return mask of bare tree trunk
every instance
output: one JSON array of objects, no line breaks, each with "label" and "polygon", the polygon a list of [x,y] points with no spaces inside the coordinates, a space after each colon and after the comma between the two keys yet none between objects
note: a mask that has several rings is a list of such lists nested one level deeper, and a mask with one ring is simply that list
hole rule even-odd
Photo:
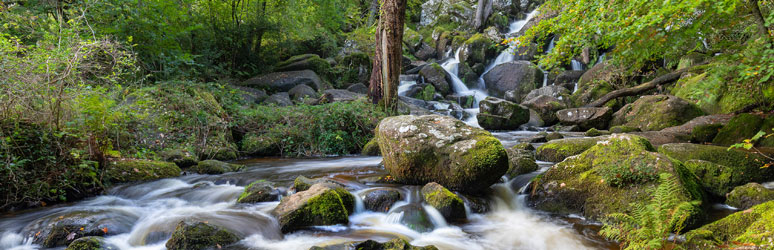
[{"label": "bare tree trunk", "polygon": [[384,0],[381,11],[376,37],[375,55],[373,61],[373,70],[370,82],[370,96],[374,104],[382,101],[384,106],[387,110],[395,110],[397,102],[397,87],[399,83],[399,77],[401,69],[402,57],[402,42],[406,4],[406,0]]},{"label": "bare tree trunk", "polygon": [[492,9],[492,1],[490,0],[478,0],[475,17],[473,25],[476,30],[478,30],[483,27],[484,23],[485,25],[486,20],[491,13]]},{"label": "bare tree trunk", "polygon": [[601,97],[597,100],[585,106],[586,107],[601,107],[606,103],[616,98],[620,97],[637,95],[647,91],[655,88],[663,84],[669,83],[678,80],[682,74],[691,70],[698,66],[706,64],[707,63],[697,64],[697,65],[672,72],[658,77],[648,82],[632,87],[613,91]]}]

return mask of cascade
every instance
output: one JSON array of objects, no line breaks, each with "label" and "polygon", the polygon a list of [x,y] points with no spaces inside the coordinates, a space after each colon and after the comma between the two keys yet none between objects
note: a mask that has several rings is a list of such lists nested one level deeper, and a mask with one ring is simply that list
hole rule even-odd
[{"label": "cascade", "polygon": [[571,61],[571,70],[575,71],[579,71],[583,70],[583,64],[581,62],[574,59],[572,60]]},{"label": "cascade", "polygon": [[465,112],[469,114],[470,117],[464,121],[469,125],[478,127],[478,124],[476,116],[478,112],[478,103],[488,96],[483,89],[474,89],[472,90],[467,87],[458,76],[460,60],[460,53],[463,48],[461,47],[455,51],[455,56],[449,59],[441,65],[449,74],[451,79],[452,90],[457,94],[462,95],[469,95],[474,97],[474,101],[473,108],[465,109]]}]

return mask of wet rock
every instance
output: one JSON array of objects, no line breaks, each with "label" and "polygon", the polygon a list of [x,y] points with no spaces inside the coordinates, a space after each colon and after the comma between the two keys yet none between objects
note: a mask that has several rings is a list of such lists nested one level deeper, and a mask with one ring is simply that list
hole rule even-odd
[{"label": "wet rock", "polygon": [[218,248],[224,247],[239,241],[239,238],[233,233],[223,229],[201,222],[192,223],[181,221],[178,224],[170,239],[165,244],[166,248],[170,250],[192,250]]},{"label": "wet rock", "polygon": [[573,90],[575,86],[585,71],[578,71],[568,70],[570,71],[565,71],[559,74],[556,78],[554,85],[558,85],[563,87],[569,90]]},{"label": "wet rock", "polygon": [[245,101],[258,104],[264,101],[268,97],[267,93],[263,90],[248,87],[238,86],[231,86],[238,89],[244,92],[242,95],[242,97]]},{"label": "wet rock", "polygon": [[685,234],[687,245],[696,247],[694,249],[710,249],[717,248],[718,245],[735,246],[757,246],[770,245],[774,240],[774,235],[770,234],[774,231],[774,200],[754,206],[747,210],[734,213],[724,218],[696,229],[692,230]]},{"label": "wet rock", "polygon": [[724,127],[720,124],[707,124],[705,125],[700,125],[695,127],[691,132],[691,142],[698,143],[710,143],[716,136],[720,132],[718,131]]},{"label": "wet rock", "polygon": [[726,195],[726,204],[727,204],[741,210],[745,210],[756,205],[769,201],[774,200],[774,190],[768,189],[762,185],[758,183],[749,183],[742,186],[735,187],[731,192]]},{"label": "wet rock", "polygon": [[700,179],[702,180],[702,184],[707,191],[717,196],[723,196],[733,188],[733,187],[751,182],[764,182],[774,179],[774,172],[761,167],[767,162],[765,158],[756,153],[739,150],[730,150],[726,147],[685,143],[679,143],[677,144],[666,144],[659,147],[659,152],[665,155],[685,163],[687,168]]},{"label": "wet rock", "polygon": [[466,214],[463,200],[458,196],[439,184],[434,182],[432,182],[425,185],[421,190],[424,200],[431,206],[437,209],[446,220],[459,220],[466,219]]},{"label": "wet rock", "polygon": [[529,110],[526,108],[512,102],[493,97],[488,97],[479,103],[479,109],[480,111],[477,117],[480,126],[485,129],[494,130],[515,130],[521,125],[527,123],[529,120]]},{"label": "wet rock", "polygon": [[178,167],[183,168],[187,168],[198,164],[198,159],[195,154],[188,152],[190,151],[179,149],[172,149],[170,150],[166,150],[161,153],[161,157],[166,161],[175,163]]},{"label": "wet rock", "polygon": [[496,52],[493,48],[498,44],[491,40],[482,34],[477,32],[462,44],[463,49],[460,54],[460,61],[467,65],[474,65],[478,63],[485,63],[488,58],[494,57]]},{"label": "wet rock", "polygon": [[447,95],[451,93],[451,89],[450,84],[447,79],[449,79],[445,70],[437,63],[433,63],[422,68],[419,72],[420,75],[425,78],[425,82],[432,84],[437,92],[443,95]]},{"label": "wet rock", "polygon": [[[656,152],[652,145],[643,137],[624,134],[611,135],[606,141],[597,143],[576,157],[569,158],[547,170],[544,174],[538,176],[533,184],[533,195],[529,199],[530,204],[538,209],[550,212],[563,214],[578,213],[590,219],[600,219],[613,213],[627,213],[632,203],[639,203],[641,207],[645,202],[650,201],[655,192],[661,174],[668,174],[678,179],[678,190],[670,198],[680,201],[690,201],[703,198],[699,185],[693,176],[688,174],[679,163],[674,163],[667,157]],[[699,218],[701,209],[696,205],[691,207],[692,211],[685,225],[690,225]]]},{"label": "wet rock", "polygon": [[333,99],[328,102],[349,102],[357,100],[361,98],[365,98],[366,96],[367,95],[351,92],[346,90],[338,89],[329,89],[324,91],[324,93],[331,96],[332,98]]},{"label": "wet rock", "polygon": [[86,237],[79,238],[70,243],[69,246],[64,250],[102,250],[115,249],[119,249],[118,247],[110,244],[106,243],[103,237],[95,236],[88,236]]},{"label": "wet rock", "polygon": [[601,136],[602,134],[603,133],[594,128],[592,128],[588,130],[584,133],[585,136],[592,137]]},{"label": "wet rock", "polygon": [[294,105],[290,98],[289,94],[286,92],[280,92],[274,94],[270,96],[266,99],[264,100],[263,104],[269,105],[272,104],[281,107],[290,106]]},{"label": "wet rock", "polygon": [[372,240],[370,240],[357,244],[353,249],[364,250],[437,250],[436,246],[429,246],[419,247],[409,244],[409,242],[403,239],[393,239],[384,243],[380,243]]},{"label": "wet rock", "polygon": [[315,184],[321,183],[325,183],[337,185],[339,187],[345,187],[345,185],[338,182],[334,180],[327,178],[324,177],[320,178],[311,179],[304,176],[298,176],[294,181],[294,183],[293,188],[298,192],[304,191],[309,189],[309,188]]},{"label": "wet rock", "polygon": [[368,191],[363,198],[364,205],[367,210],[379,212],[387,212],[391,209],[393,204],[398,201],[402,200],[402,195],[397,190],[391,189],[375,189],[377,190]]},{"label": "wet rock", "polygon": [[206,161],[201,161],[195,166],[189,169],[195,173],[202,174],[215,175],[238,171],[242,169],[245,166],[234,164],[232,164],[216,160],[204,160]]},{"label": "wet rock", "polygon": [[286,92],[298,85],[305,84],[313,88],[318,91],[324,88],[322,81],[318,75],[313,70],[302,70],[300,71],[276,72],[249,79],[242,83],[243,86],[251,87],[268,91],[269,93]]},{"label": "wet rock", "polygon": [[364,146],[361,152],[362,155],[367,156],[379,156],[382,154],[381,153],[378,142],[377,143],[376,138],[373,138]]},{"label": "wet rock", "polygon": [[419,47],[415,53],[414,55],[420,60],[425,61],[429,59],[434,58],[436,57],[437,53],[436,49],[431,46],[430,46],[423,42]]},{"label": "wet rock", "polygon": [[613,133],[626,133],[637,132],[642,131],[638,128],[621,125],[618,126],[614,126],[609,129],[610,132]]},{"label": "wet rock", "polygon": [[759,130],[763,123],[764,119],[756,115],[744,113],[746,114],[740,114],[731,119],[718,133],[712,142],[718,145],[728,146],[733,144],[742,142],[743,140],[752,138]]},{"label": "wet rock", "polygon": [[512,149],[516,149],[523,150],[533,151],[535,150],[534,146],[531,145],[533,144],[527,143],[520,143],[513,146]]},{"label": "wet rock", "polygon": [[237,203],[255,203],[262,202],[275,201],[279,199],[279,191],[274,187],[274,183],[264,180],[260,180],[253,182],[246,186],[242,194],[238,197]]},{"label": "wet rock", "polygon": [[578,125],[581,129],[586,130],[591,128],[606,129],[613,113],[611,109],[607,107],[597,108],[590,108],[580,108],[564,109],[557,112],[557,116],[561,124],[566,125]]},{"label": "wet rock", "polygon": [[146,160],[122,159],[108,162],[106,169],[106,177],[112,182],[117,183],[141,181],[146,181],[180,176],[181,170],[175,163]]},{"label": "wet rock", "polygon": [[112,214],[96,212],[77,212],[53,218],[42,218],[24,229],[28,236],[32,238],[33,243],[49,248],[71,245],[77,239],[90,236],[99,236],[114,235],[129,232],[134,221],[124,221],[122,217],[116,217]]},{"label": "wet rock", "polygon": [[560,100],[556,98],[549,96],[545,95],[541,95],[531,99],[529,99],[521,104],[526,107],[536,111],[544,123],[544,125],[548,126],[556,124],[559,120],[557,117],[557,111],[562,110],[568,107]]},{"label": "wet rock", "polygon": [[456,94],[455,92],[455,94],[451,94],[446,96],[446,100],[457,102],[462,107],[466,109],[471,108],[473,108],[473,106],[475,102],[475,97],[471,95]]},{"label": "wet rock", "polygon": [[536,153],[536,157],[538,160],[552,162],[560,162],[571,156],[580,154],[598,143],[596,142],[607,140],[607,137],[592,137],[590,138],[568,138],[556,140],[553,140],[544,144],[537,148]]},{"label": "wet rock", "polygon": [[400,116],[384,118],[377,127],[376,134],[384,159],[385,168],[398,182],[415,185],[436,182],[452,190],[467,192],[474,192],[488,187],[497,181],[507,170],[507,155],[501,143],[488,132],[478,128],[471,127],[459,120],[450,117],[435,115],[425,116]]},{"label": "wet rock", "polygon": [[551,133],[546,136],[546,140],[549,141],[561,139],[565,138],[564,137],[562,134],[557,132],[552,132],[554,133]]},{"label": "wet rock", "polygon": [[423,207],[418,204],[408,204],[395,208],[390,214],[404,213],[400,219],[400,223],[405,226],[415,231],[423,233],[432,231],[435,227],[433,223],[430,218],[429,214],[425,211]]},{"label": "wet rock", "polygon": [[558,101],[562,103],[570,97],[570,91],[563,87],[556,85],[547,85],[549,86],[542,87],[531,91],[524,97],[523,101],[529,101],[540,96],[546,96],[554,98]]},{"label": "wet rock", "polygon": [[294,87],[289,91],[288,90],[288,94],[293,101],[297,102],[301,102],[305,99],[317,99],[318,97],[317,92],[312,88],[305,84],[301,84]]},{"label": "wet rock", "polygon": [[347,90],[353,93],[366,95],[369,91],[368,87],[361,83],[357,83],[348,87]]},{"label": "wet rock", "polygon": [[516,148],[517,147],[513,147],[506,150],[509,160],[509,169],[505,174],[510,178],[520,175],[532,172],[537,170],[539,166],[537,164],[535,160],[534,154],[530,151]]},{"label": "wet rock", "polygon": [[613,114],[611,125],[624,125],[641,129],[643,131],[655,131],[674,126],[680,125],[704,114],[697,106],[678,97],[667,95],[652,95],[640,97],[635,103],[628,104]]},{"label": "wet rock", "polygon": [[533,136],[526,138],[522,141],[525,141],[531,143],[542,143],[547,142],[547,140],[546,138],[548,134],[544,131],[542,131]]},{"label": "wet rock", "polygon": [[660,131],[647,131],[643,132],[635,132],[629,133],[636,135],[644,137],[650,141],[652,145],[656,146],[660,146],[665,144],[680,143],[689,143],[691,138],[690,135],[675,133]]},{"label": "wet rock", "polygon": [[319,183],[311,186],[308,190],[299,192],[283,199],[280,204],[271,212],[277,219],[283,233],[288,233],[312,226],[316,226],[342,224],[348,224],[348,215],[352,212],[354,205],[354,197],[347,191],[343,188],[324,183]]},{"label": "wet rock", "polygon": [[542,83],[543,74],[535,65],[528,61],[513,61],[498,65],[483,76],[487,90],[493,97],[506,98],[506,92],[511,91],[509,100],[517,103],[521,103],[526,95],[531,91],[537,88],[538,84]]}]

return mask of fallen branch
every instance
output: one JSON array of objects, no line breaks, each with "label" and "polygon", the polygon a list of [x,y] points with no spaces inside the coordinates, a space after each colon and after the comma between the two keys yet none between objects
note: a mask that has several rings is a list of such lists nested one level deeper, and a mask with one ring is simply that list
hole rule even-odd
[{"label": "fallen branch", "polygon": [[584,106],[587,107],[601,107],[606,103],[616,98],[621,97],[637,95],[658,87],[658,86],[678,80],[683,73],[690,71],[696,67],[706,63],[702,63],[666,74],[658,77],[648,82],[629,88],[621,89],[613,91],[601,97],[595,101]]}]

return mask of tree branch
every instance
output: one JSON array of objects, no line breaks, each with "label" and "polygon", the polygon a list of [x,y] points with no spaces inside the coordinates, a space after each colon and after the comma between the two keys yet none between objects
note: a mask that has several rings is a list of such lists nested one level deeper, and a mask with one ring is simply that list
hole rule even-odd
[{"label": "tree branch", "polygon": [[698,66],[706,64],[707,63],[702,63],[696,65],[672,72],[658,77],[648,82],[632,87],[613,91],[601,97],[597,100],[585,106],[586,107],[601,107],[606,103],[618,97],[631,96],[643,93],[647,91],[655,88],[661,85],[672,82],[679,79],[682,74],[691,70]]}]

